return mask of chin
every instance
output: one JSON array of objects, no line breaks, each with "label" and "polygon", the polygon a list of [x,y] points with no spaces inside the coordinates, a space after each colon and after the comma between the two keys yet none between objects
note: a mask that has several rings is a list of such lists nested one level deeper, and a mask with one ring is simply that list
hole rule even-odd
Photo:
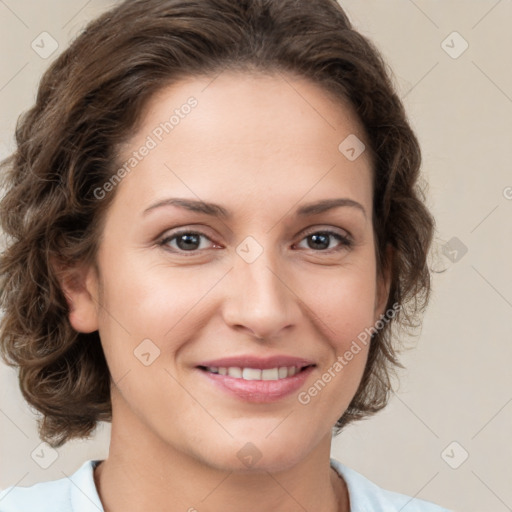
[{"label": "chin", "polygon": [[271,435],[267,429],[264,434],[257,433],[236,436],[232,439],[223,443],[218,439],[210,440],[210,447],[201,453],[197,453],[197,445],[195,450],[198,457],[202,459],[206,464],[220,470],[241,473],[250,473],[267,472],[276,473],[290,469],[309,455],[323,435],[316,436],[297,429],[293,432],[288,429],[283,429],[279,436],[275,430]]}]

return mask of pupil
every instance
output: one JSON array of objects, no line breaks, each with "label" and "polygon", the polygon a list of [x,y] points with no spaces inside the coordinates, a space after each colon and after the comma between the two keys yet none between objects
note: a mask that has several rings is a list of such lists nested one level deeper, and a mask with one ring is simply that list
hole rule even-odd
[{"label": "pupil", "polygon": [[[310,236],[310,237],[313,241],[318,242],[321,244],[323,249],[328,248],[329,244],[329,235],[320,233],[322,234],[315,234]],[[315,248],[319,248],[317,244]]]},{"label": "pupil", "polygon": [[[195,247],[191,247],[199,244],[199,236],[196,234],[183,234],[178,237],[177,243],[180,249],[184,249],[184,250],[197,248]],[[183,240],[186,244],[182,244]]]}]

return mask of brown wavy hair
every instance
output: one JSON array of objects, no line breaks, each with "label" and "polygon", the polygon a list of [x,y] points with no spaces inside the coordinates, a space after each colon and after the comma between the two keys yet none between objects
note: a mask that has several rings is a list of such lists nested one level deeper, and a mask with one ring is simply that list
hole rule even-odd
[{"label": "brown wavy hair", "polygon": [[[285,73],[308,79],[341,102],[350,101],[365,129],[367,148],[373,156],[373,219],[378,273],[386,269],[392,274],[387,309],[395,305],[396,315],[372,336],[366,367],[359,387],[346,411],[335,425],[335,434],[349,423],[375,413],[387,404],[392,388],[392,376],[397,367],[404,368],[398,360],[398,339],[391,327],[417,328],[421,323],[420,314],[430,300],[430,277],[427,259],[435,222],[425,205],[425,195],[418,179],[421,160],[420,148],[392,82],[390,71],[376,47],[354,29],[336,0],[130,0],[120,4],[93,21],[51,65],[40,81],[35,105],[19,118],[16,130],[17,150],[2,163],[4,196],[0,204],[1,224],[7,240],[0,262],[0,304],[4,312],[0,334],[0,349],[6,363],[19,369],[19,383],[25,400],[41,413],[38,423],[40,437],[56,448],[72,438],[89,436],[99,421],[111,421],[110,375],[97,332],[83,335],[70,326],[68,305],[57,278],[55,260],[70,268],[80,263],[94,263],[102,228],[102,219],[114,195],[113,191],[100,201],[92,193],[114,174],[118,147],[133,134],[149,99],[159,90],[185,77],[214,76],[225,70],[259,73]],[[388,244],[393,250],[391,259],[386,257]]]}]

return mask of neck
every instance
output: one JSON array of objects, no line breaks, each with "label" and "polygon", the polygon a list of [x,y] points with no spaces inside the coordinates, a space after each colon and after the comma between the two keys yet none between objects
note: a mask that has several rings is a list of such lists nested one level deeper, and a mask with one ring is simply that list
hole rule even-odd
[{"label": "neck", "polygon": [[222,512],[274,510],[293,512],[312,510],[320,512],[349,512],[348,492],[344,481],[330,466],[331,435],[326,435],[306,458],[298,461],[285,470],[273,472],[264,469],[240,471],[225,470],[211,465],[171,446],[153,433],[141,422],[123,415],[123,421],[116,422],[116,416],[114,412],[109,457],[95,469],[95,481],[105,512],[120,510],[127,512],[146,510],[205,512],[223,510]]}]

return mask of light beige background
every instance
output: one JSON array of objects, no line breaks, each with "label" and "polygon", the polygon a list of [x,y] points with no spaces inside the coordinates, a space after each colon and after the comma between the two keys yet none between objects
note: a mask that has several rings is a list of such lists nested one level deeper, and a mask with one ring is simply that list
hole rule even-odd
[{"label": "light beige background", "polygon": [[[436,502],[455,510],[469,512],[501,512],[512,510],[512,451],[510,439],[512,430],[512,342],[510,333],[512,325],[512,55],[512,2],[508,0],[385,0],[340,0],[358,29],[378,45],[394,72],[396,83],[423,146],[425,178],[430,182],[429,203],[437,220],[436,250],[431,265],[446,272],[434,275],[434,294],[415,348],[401,358],[408,370],[402,373],[401,383],[388,408],[371,419],[352,425],[333,442],[333,455],[383,487]],[[0,106],[0,158],[12,150],[12,136],[17,116],[33,103],[40,74],[89,20],[114,3],[97,0],[0,0]],[[71,474],[87,458],[104,458],[108,452],[109,425],[101,425],[93,441],[72,442],[57,451],[58,458],[45,471],[30,456],[39,446],[34,417],[18,391],[14,370],[0,367],[0,488],[11,484],[26,485]],[[59,43],[59,49],[45,60],[31,49],[31,42],[45,30]],[[468,251],[456,262],[443,246],[456,236]],[[467,41],[466,52],[453,59]]]}]

